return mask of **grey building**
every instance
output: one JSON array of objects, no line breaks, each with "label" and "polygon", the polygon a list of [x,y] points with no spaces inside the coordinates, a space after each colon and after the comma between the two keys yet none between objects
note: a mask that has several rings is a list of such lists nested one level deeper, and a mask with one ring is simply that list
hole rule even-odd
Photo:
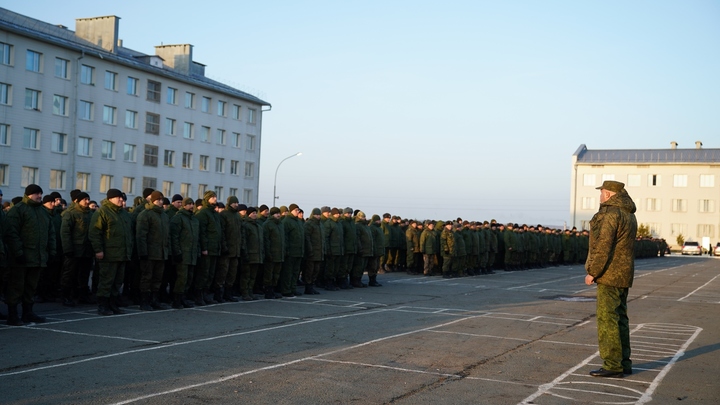
[{"label": "grey building", "polygon": [[46,193],[58,191],[68,200],[70,190],[78,188],[89,193],[92,199],[101,200],[108,188],[118,188],[127,193],[130,201],[146,187],[158,189],[168,196],[178,193],[187,197],[200,198],[206,190],[216,190],[220,201],[233,194],[248,205],[257,205],[261,141],[262,113],[270,109],[270,104],[254,96],[205,77],[205,66],[193,60],[193,46],[188,44],[155,46],[155,54],[149,55],[123,47],[119,32],[119,16],[76,19],[76,31],[40,21],[0,8],[0,183],[6,200],[22,194],[25,186],[32,183],[40,184]]},{"label": "grey building", "polygon": [[677,246],[677,235],[683,235],[684,239],[713,245],[720,240],[720,149],[702,149],[702,143],[697,141],[694,148],[684,149],[678,148],[678,143],[672,142],[669,149],[619,150],[589,150],[583,143],[572,156],[570,209],[571,225],[583,229],[589,229],[588,223],[599,207],[599,191],[595,189],[606,180],[615,180],[625,183],[627,190],[637,206],[636,216],[639,224],[647,225],[653,237],[664,238],[671,245]]}]

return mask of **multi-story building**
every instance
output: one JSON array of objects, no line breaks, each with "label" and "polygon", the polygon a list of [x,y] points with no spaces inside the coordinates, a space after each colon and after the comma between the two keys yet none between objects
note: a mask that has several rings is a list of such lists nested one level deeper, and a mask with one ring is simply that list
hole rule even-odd
[{"label": "multi-story building", "polygon": [[256,205],[258,195],[262,113],[270,108],[270,104],[256,97],[205,77],[205,66],[193,60],[193,45],[157,45],[153,56],[123,47],[119,35],[119,18],[115,16],[77,19],[75,33],[66,27],[49,24],[0,8],[0,184],[6,200],[23,194],[25,185],[36,183],[47,193],[58,190],[67,200],[74,187],[87,192],[99,202],[109,188],[118,188],[127,193],[130,201],[146,187],[161,190],[167,197],[177,193],[194,198],[201,197],[206,190],[215,190],[220,201],[233,194],[248,205]]},{"label": "multi-story building", "polygon": [[590,220],[599,208],[599,191],[595,189],[606,180],[615,180],[625,183],[625,187],[637,206],[636,216],[639,224],[647,226],[654,237],[664,238],[671,245],[677,245],[677,235],[683,235],[684,239],[714,244],[720,237],[720,149],[702,149],[702,142],[696,142],[695,149],[679,149],[677,143],[671,142],[671,149],[637,150],[589,150],[583,143],[572,156],[571,192],[570,205],[572,226],[588,229]]}]

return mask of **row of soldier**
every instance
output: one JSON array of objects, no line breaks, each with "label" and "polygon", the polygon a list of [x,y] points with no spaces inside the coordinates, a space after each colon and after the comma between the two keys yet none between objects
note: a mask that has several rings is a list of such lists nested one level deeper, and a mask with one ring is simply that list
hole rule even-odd
[{"label": "row of soldier", "polygon": [[[120,307],[135,301],[142,310],[165,309],[164,301],[177,308],[227,301],[254,300],[257,293],[269,299],[300,295],[298,283],[304,283],[304,294],[318,294],[314,287],[321,286],[329,291],[379,285],[377,273],[404,270],[411,274],[440,275],[447,277],[492,273],[492,269],[516,270],[562,264],[582,263],[587,254],[587,232],[564,231],[492,222],[444,221],[410,221],[388,214],[372,216],[370,220],[359,210],[331,208],[313,209],[309,218],[295,203],[287,207],[247,207],[231,195],[224,204],[218,202],[214,192],[209,191],[198,201],[176,195],[170,201],[158,191],[146,189],[133,208],[128,208],[126,195],[117,189],[110,189],[98,209],[92,209],[88,194],[75,189],[71,194],[72,203],[65,209],[60,194],[43,195],[40,186],[31,185],[4,218],[0,212],[0,230],[5,246],[0,249],[1,286],[8,308],[8,323],[12,325],[45,321],[33,312],[34,293],[51,300],[58,289],[64,306],[95,302],[95,294],[100,315],[123,313]],[[368,273],[369,284],[362,283],[363,273]],[[22,318],[16,312],[20,303],[22,307]]]}]

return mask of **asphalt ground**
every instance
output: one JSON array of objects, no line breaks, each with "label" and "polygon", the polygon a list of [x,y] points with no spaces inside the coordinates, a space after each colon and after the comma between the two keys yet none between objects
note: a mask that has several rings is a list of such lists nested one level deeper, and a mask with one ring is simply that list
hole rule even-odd
[{"label": "asphalt ground", "polygon": [[629,309],[635,373],[619,380],[589,377],[587,372],[599,367],[595,319],[595,287],[583,285],[584,269],[578,265],[450,279],[393,273],[378,276],[384,287],[347,290],[293,298],[221,304],[192,309],[140,312],[136,306],[127,308],[127,315],[98,316],[94,306],[68,308],[52,303],[36,305],[36,312],[48,317],[48,323],[18,327],[0,326],[0,402],[6,404],[375,404],[582,404],[720,404],[720,259],[705,257],[672,257],[637,260],[635,286],[630,290]]}]

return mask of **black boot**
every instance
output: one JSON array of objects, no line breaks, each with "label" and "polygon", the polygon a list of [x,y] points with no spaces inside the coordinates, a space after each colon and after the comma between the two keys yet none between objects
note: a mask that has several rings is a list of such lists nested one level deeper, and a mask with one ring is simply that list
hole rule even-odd
[{"label": "black boot", "polygon": [[305,286],[305,294],[308,295],[314,295],[321,294],[313,288],[313,284],[309,283],[306,283]]},{"label": "black boot", "polygon": [[108,303],[108,298],[106,297],[97,297],[98,309],[98,314],[104,316],[114,315],[113,314],[112,310],[109,308]]},{"label": "black boot", "polygon": [[111,296],[108,300],[108,307],[113,314],[118,315],[125,314],[125,311],[121,310],[117,303],[120,297],[118,296]]},{"label": "black boot", "polygon": [[274,288],[272,287],[267,287],[267,285],[264,289],[264,298],[267,299],[275,299]]},{"label": "black boot", "polygon": [[144,292],[142,293],[141,294],[141,302],[139,308],[143,311],[151,311],[154,309],[153,308],[150,304],[150,293],[148,292]]},{"label": "black boot", "polygon": [[214,294],[214,300],[219,303],[224,303],[225,301],[223,297],[224,293],[223,288],[216,288]]},{"label": "black boot", "polygon": [[8,304],[8,310],[7,325],[14,326],[24,326],[24,324],[20,318],[18,314],[17,304],[12,305]]},{"label": "black boot", "polygon": [[195,297],[194,304],[197,306],[205,306],[206,304],[203,297],[202,290],[198,290],[195,290]]},{"label": "black boot", "polygon": [[182,305],[185,308],[192,308],[195,306],[193,302],[186,297],[185,294],[176,294],[180,296]]},{"label": "black boot", "polygon": [[214,300],[213,294],[209,293],[207,290],[203,290],[203,296],[204,300],[208,305],[217,304],[218,302]]},{"label": "black boot", "polygon": [[47,318],[39,316],[33,312],[33,303],[22,303],[22,322],[27,323],[32,323],[30,322],[39,323],[45,323]]},{"label": "black boot", "polygon": [[228,287],[227,286],[224,290],[223,297],[224,300],[228,302],[238,302],[239,300],[233,296],[232,292],[232,288]]},{"label": "black boot", "polygon": [[357,277],[354,277],[351,282],[351,286],[355,288],[366,288],[367,286],[367,285],[361,282],[361,278]]},{"label": "black boot", "polygon": [[165,310],[170,308],[165,304],[160,302],[158,292],[153,292],[151,298],[150,305],[153,309],[158,310]]},{"label": "black boot", "polygon": [[172,308],[175,309],[183,309],[184,307],[182,301],[182,294],[174,294],[174,300],[173,298]]},{"label": "black boot", "polygon": [[338,291],[339,289],[335,284],[334,280],[326,280],[325,289],[325,290],[330,291]]},{"label": "black boot", "polygon": [[368,286],[373,287],[380,287],[383,285],[379,283],[378,283],[376,279],[377,276],[376,275],[374,276],[369,276],[369,281]]}]

